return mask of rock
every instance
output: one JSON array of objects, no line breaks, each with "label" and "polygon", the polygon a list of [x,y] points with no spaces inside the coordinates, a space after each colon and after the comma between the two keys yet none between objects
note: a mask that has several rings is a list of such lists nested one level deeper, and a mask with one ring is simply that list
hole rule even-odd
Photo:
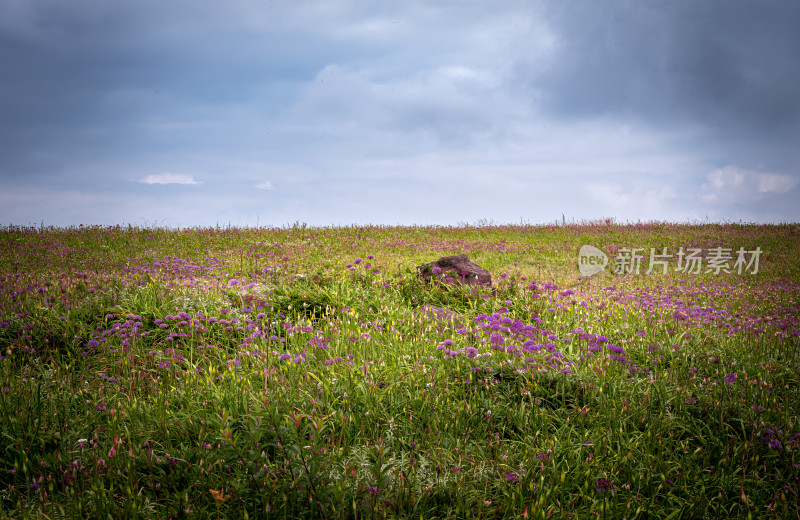
[{"label": "rock", "polygon": [[456,327],[464,327],[465,321],[462,316],[450,309],[426,304],[421,308],[414,312],[415,317],[421,315],[427,318],[435,320],[442,325],[448,325],[452,324]]},{"label": "rock", "polygon": [[443,257],[436,261],[418,267],[417,270],[422,280],[428,282],[433,279],[445,282],[451,284],[457,281],[463,283],[470,285],[492,286],[491,275],[487,270],[472,262],[468,258],[466,254]]}]

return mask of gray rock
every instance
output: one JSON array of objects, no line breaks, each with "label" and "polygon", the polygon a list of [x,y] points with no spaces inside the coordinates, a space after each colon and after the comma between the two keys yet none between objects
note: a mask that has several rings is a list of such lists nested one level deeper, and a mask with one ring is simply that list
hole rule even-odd
[{"label": "gray rock", "polygon": [[444,282],[450,284],[458,282],[470,285],[492,286],[491,275],[487,270],[472,262],[468,258],[466,254],[458,255],[443,257],[438,260],[418,267],[417,270],[421,279],[427,282],[432,280]]}]

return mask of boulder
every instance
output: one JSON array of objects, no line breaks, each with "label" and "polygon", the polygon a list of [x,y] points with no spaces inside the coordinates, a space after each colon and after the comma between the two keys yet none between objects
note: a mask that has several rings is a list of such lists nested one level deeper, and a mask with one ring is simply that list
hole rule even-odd
[{"label": "boulder", "polygon": [[472,262],[468,258],[466,254],[443,257],[438,260],[418,267],[417,270],[422,280],[428,282],[432,280],[439,281],[443,281],[450,284],[457,282],[473,285],[492,286],[491,275],[487,270]]}]

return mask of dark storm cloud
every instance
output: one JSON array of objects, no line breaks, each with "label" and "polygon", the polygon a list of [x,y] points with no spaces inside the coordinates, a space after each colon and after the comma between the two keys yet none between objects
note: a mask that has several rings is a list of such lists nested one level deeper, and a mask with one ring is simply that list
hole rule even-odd
[{"label": "dark storm cloud", "polygon": [[[789,3],[724,1],[687,2],[547,0],[364,2],[360,0],[253,1],[143,0],[128,3],[91,0],[0,0],[0,192],[0,222],[102,223],[168,219],[185,223],[246,222],[268,213],[274,224],[304,218],[319,225],[335,222],[443,222],[446,218],[543,219],[565,212],[579,218],[693,218],[713,205],[714,214],[735,220],[750,203],[754,219],[764,219],[768,208],[786,216],[798,211],[769,201],[790,200],[800,185],[798,74],[798,8]],[[420,191],[451,196],[421,200]]]},{"label": "dark storm cloud", "polygon": [[604,2],[581,0],[547,4],[546,13],[557,38],[557,49],[551,69],[535,83],[546,92],[546,105],[555,115],[578,118],[611,114],[636,116],[660,124],[681,124],[687,121],[699,122],[735,138],[797,138],[800,122],[800,2],[768,0],[759,3],[746,0],[701,2],[693,1],[626,1]]},{"label": "dark storm cloud", "polygon": [[[124,160],[202,145],[205,150],[230,144],[231,134],[215,135],[197,143],[191,129],[164,138],[151,127],[180,120],[187,129],[193,124],[200,128],[215,110],[253,99],[255,90],[274,82],[269,94],[275,106],[287,97],[285,85],[311,79],[330,59],[336,47],[309,36],[301,46],[287,44],[290,28],[266,21],[267,31],[258,26],[247,26],[247,8],[220,10],[209,3],[181,2],[158,3],[145,1],[127,4],[77,0],[69,5],[45,0],[30,3],[13,1],[0,9],[0,176],[24,183],[31,177],[50,175],[67,164]],[[274,106],[261,106],[267,116]]]}]

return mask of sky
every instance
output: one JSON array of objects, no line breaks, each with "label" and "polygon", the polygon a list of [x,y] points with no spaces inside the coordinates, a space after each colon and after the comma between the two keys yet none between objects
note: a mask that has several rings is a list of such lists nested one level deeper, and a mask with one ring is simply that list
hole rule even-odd
[{"label": "sky", "polygon": [[402,1],[138,0],[130,3],[99,0],[1,0],[0,5],[0,225],[279,226],[302,223],[312,226],[383,225],[541,224],[612,218],[621,221],[800,223],[800,2],[789,0],[652,0]]}]

